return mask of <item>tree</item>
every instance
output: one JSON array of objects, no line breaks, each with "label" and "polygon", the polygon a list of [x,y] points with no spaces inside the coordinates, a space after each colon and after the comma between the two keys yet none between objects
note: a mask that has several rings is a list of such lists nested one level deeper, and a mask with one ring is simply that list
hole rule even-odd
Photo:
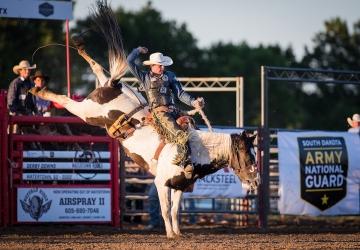
[{"label": "tree", "polygon": [[[197,48],[195,39],[184,24],[179,25],[173,21],[164,21],[161,16],[161,13],[154,9],[150,2],[137,12],[127,12],[121,7],[114,11],[122,31],[124,45],[128,53],[134,48],[140,46],[148,47],[150,53],[158,51],[171,56],[175,62],[171,69],[175,71],[179,75],[183,75],[190,76],[196,73],[198,66],[198,60],[201,56],[201,50]],[[107,48],[104,40],[98,32],[90,16],[84,20],[78,21],[72,33],[84,32],[88,52],[106,68],[108,68],[107,57]],[[89,73],[88,68],[83,62],[79,62],[83,59],[77,58],[73,61],[82,66],[77,66],[82,75]],[[144,60],[150,55],[146,55],[141,58]]]},{"label": "tree", "polygon": [[[248,126],[256,126],[260,124],[260,67],[263,65],[280,66],[287,67],[294,64],[295,58],[291,48],[289,48],[283,51],[278,45],[251,47],[245,42],[234,44],[230,43],[226,44],[219,42],[204,51],[201,65],[198,70],[199,74],[209,76],[244,76],[244,124]],[[228,95],[220,94],[214,99],[210,101],[209,106],[211,110],[209,117],[218,124],[223,125],[231,125],[235,124],[234,98],[229,98]],[[278,108],[277,113],[273,113],[272,119],[274,127],[281,123],[283,117],[292,116],[291,110],[294,106],[294,100],[290,98],[278,98],[276,97],[284,86],[277,86],[272,89],[271,93],[275,96],[271,99]],[[282,119],[277,119],[278,114]],[[221,102],[224,105],[216,105]]]},{"label": "tree", "polygon": [[[343,70],[360,70],[360,21],[356,22],[352,34],[350,33],[346,23],[339,18],[336,18],[325,22],[325,30],[318,33],[314,36],[314,47],[311,52],[307,47],[305,50],[305,55],[302,61],[302,65],[306,67]],[[326,129],[333,130],[344,130],[346,127],[346,117],[359,112],[360,100],[359,96],[360,92],[359,85],[355,86],[345,85],[340,85],[318,84],[316,91],[305,96],[303,104],[308,113],[302,125],[306,128]]]},{"label": "tree", "polygon": [[50,75],[51,79],[51,87],[55,88],[65,82],[66,77],[65,70],[65,51],[64,47],[48,47],[45,49],[38,50],[38,52],[34,54],[37,49],[42,46],[53,43],[64,43],[63,23],[58,21],[46,21],[36,20],[18,19],[2,18],[0,24],[0,48],[2,60],[0,62],[0,76],[1,80],[0,87],[6,89],[8,88],[10,81],[16,77],[12,70],[12,67],[24,59],[28,60],[32,63],[36,63],[38,68],[39,68],[45,73]]}]

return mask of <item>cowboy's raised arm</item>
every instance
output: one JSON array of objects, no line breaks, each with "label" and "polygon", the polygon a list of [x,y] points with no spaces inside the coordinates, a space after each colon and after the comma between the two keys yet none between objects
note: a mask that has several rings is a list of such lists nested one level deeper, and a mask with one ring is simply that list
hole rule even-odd
[{"label": "cowboy's raised arm", "polygon": [[[143,47],[140,47],[133,49],[131,53],[128,55],[127,60],[130,72],[139,80],[141,85],[146,84],[145,77],[146,79],[146,72],[142,71],[136,62],[136,61],[139,57],[140,53],[147,53],[147,49]],[[147,87],[145,86],[144,86],[145,88]]]}]

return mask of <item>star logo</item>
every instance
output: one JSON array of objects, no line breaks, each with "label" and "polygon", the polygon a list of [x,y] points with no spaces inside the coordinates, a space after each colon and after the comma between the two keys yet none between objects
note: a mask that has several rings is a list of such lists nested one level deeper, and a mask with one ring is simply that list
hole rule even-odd
[{"label": "star logo", "polygon": [[327,205],[328,204],[329,196],[328,198],[326,194],[323,194],[325,195],[321,198],[322,202],[322,205]]}]

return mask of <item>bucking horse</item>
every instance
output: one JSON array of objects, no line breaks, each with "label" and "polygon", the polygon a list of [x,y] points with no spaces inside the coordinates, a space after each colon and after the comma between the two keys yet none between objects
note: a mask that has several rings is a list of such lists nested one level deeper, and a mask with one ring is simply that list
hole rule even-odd
[{"label": "bucking horse", "polygon": [[[195,182],[196,180],[227,166],[232,168],[243,184],[247,184],[254,189],[259,185],[259,177],[253,143],[255,136],[251,136],[244,132],[236,134],[215,133],[197,130],[188,126],[191,157],[194,167],[193,178],[184,185],[174,188],[173,179],[185,173],[183,167],[174,164],[173,159],[178,153],[178,147],[173,144],[165,144],[159,154],[159,146],[163,141],[152,125],[146,121],[149,114],[149,107],[146,100],[136,88],[131,87],[125,83],[121,82],[121,77],[127,72],[127,63],[120,28],[114,14],[106,1],[97,1],[92,14],[92,18],[106,40],[108,46],[109,72],[108,76],[102,67],[87,54],[80,38],[76,40],[79,55],[83,57],[89,64],[100,83],[98,87],[94,90],[81,102],[75,101],[64,95],[58,95],[46,89],[33,88],[29,92],[41,98],[58,103],[69,111],[89,124],[105,128],[110,136],[116,136],[128,155],[140,166],[155,175],[155,183],[158,192],[162,214],[168,239],[180,236],[178,217],[180,201],[184,189]],[[155,154],[158,154],[157,165],[151,164]],[[116,131],[111,131],[115,125]]]}]

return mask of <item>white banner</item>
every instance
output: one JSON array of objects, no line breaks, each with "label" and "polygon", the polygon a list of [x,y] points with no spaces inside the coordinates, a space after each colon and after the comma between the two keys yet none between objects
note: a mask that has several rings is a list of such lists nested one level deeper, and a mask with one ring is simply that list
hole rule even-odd
[{"label": "white banner", "polygon": [[360,137],[356,134],[345,132],[331,132],[313,131],[309,132],[279,132],[278,137],[279,159],[279,198],[278,207],[281,214],[311,215],[315,216],[322,215],[341,215],[360,214],[359,203],[360,161]]},{"label": "white banner", "polygon": [[85,151],[23,151],[23,158],[63,158],[78,159],[82,159],[86,158],[89,159],[109,159],[110,157],[110,152],[106,151],[91,151],[87,150]]},{"label": "white banner", "polygon": [[111,192],[110,188],[18,188],[17,197],[17,218],[18,222],[111,222]]},{"label": "white banner", "polygon": [[193,192],[189,193],[184,193],[184,198],[198,197],[211,198],[238,198],[245,197],[247,193],[247,190],[243,188],[241,183],[239,179],[233,172],[232,168],[225,168],[221,169],[215,173],[206,176],[201,179],[197,180],[195,183]]},{"label": "white banner", "polygon": [[23,162],[23,169],[27,169],[46,170],[69,169],[80,170],[109,170],[110,168],[110,163],[94,162]]},{"label": "white banner", "polygon": [[72,1],[52,1],[30,0],[0,0],[0,17],[13,18],[39,19],[56,20],[70,20],[73,18],[72,11]]},{"label": "white banner", "polygon": [[52,174],[48,173],[23,173],[22,178],[23,180],[44,181],[110,181],[111,177],[109,173],[85,173],[78,172],[74,173],[56,173]]}]

